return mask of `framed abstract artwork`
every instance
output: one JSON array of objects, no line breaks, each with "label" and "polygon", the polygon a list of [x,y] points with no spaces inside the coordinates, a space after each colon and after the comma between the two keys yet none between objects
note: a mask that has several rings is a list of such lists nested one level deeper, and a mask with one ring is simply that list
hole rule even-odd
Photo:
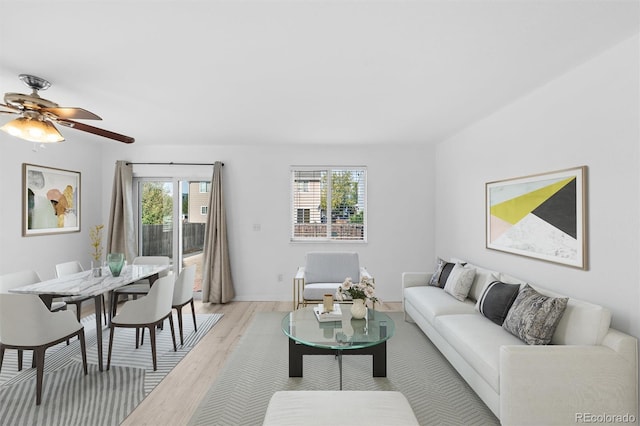
[{"label": "framed abstract artwork", "polygon": [[81,176],[79,172],[23,163],[23,185],[22,189],[23,207],[23,236],[29,236],[75,232],[80,232],[80,190]]},{"label": "framed abstract artwork", "polygon": [[580,167],[486,183],[486,247],[492,249],[557,263],[587,270],[586,235],[586,165]]}]

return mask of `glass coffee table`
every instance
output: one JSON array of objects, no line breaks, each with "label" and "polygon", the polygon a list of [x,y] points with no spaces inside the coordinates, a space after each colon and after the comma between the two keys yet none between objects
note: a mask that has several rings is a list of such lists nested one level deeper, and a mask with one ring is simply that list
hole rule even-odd
[{"label": "glass coffee table", "polygon": [[282,330],[289,339],[289,377],[303,377],[303,355],[322,355],[335,354],[338,360],[340,379],[340,390],[342,390],[342,355],[373,355],[373,377],[386,377],[386,341],[393,336],[395,326],[393,320],[385,313],[369,309],[365,319],[352,319],[348,305],[343,305],[341,318],[335,321],[321,322],[317,319],[311,306],[296,310],[286,315],[281,322]]}]

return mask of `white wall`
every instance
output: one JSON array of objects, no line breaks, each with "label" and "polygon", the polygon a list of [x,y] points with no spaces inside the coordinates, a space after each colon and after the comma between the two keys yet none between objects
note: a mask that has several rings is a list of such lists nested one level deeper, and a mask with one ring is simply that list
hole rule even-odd
[{"label": "white wall", "polygon": [[[639,123],[639,40],[637,35],[551,82],[440,144],[437,149],[436,172],[436,252],[442,256],[456,256],[490,268],[504,271],[545,287],[579,298],[602,304],[613,311],[613,327],[640,337],[640,253],[638,243],[640,234]],[[567,168],[588,165],[588,239],[589,269],[585,271],[486,249],[485,244],[485,222],[484,183],[492,181]]]},{"label": "white wall", "polygon": [[[158,148],[141,144],[119,147],[104,153],[104,166],[102,179],[103,205],[108,205],[115,161],[121,159],[136,162],[186,162],[211,163],[217,160],[224,162],[223,177],[232,268],[237,300],[292,300],[292,279],[298,265],[303,265],[305,252],[313,250],[354,250],[360,253],[361,261],[376,278],[379,298],[389,301],[401,301],[400,277],[402,272],[424,264],[424,259],[433,259],[433,229],[434,215],[431,201],[434,193],[433,158],[432,152],[429,148],[388,145],[382,146],[264,146],[225,146],[183,145]],[[368,214],[369,228],[368,243],[293,243],[289,242],[290,228],[290,180],[289,171],[291,165],[363,165],[368,167]],[[147,174],[153,174],[153,166],[135,167]],[[253,231],[253,224],[260,224],[260,231]],[[278,281],[278,274],[283,274],[283,281]],[[211,167],[205,177],[210,178]],[[199,174],[203,168],[194,168]]]},{"label": "white wall", "polygon": [[[102,160],[100,153],[102,146],[97,142],[85,140],[66,141],[62,143],[39,148],[34,152],[34,144],[15,138],[0,131],[0,195],[4,207],[0,211],[0,274],[27,269],[35,269],[42,279],[54,278],[55,274],[54,265],[58,263],[78,259],[87,269],[90,265],[90,242],[87,230],[94,225],[107,222],[102,217],[104,209],[102,202]],[[51,235],[22,237],[22,163],[27,163],[77,171],[81,172],[81,232]],[[73,134],[74,130],[66,129],[64,134]]]},{"label": "white wall", "polygon": [[[434,214],[431,202],[434,196],[433,151],[427,148],[389,145],[383,146],[278,146],[274,147],[182,145],[157,147],[140,144],[126,145],[106,140],[94,141],[71,140],[33,153],[31,143],[18,140],[0,132],[1,153],[0,192],[5,208],[0,211],[0,274],[31,268],[36,269],[43,279],[53,277],[55,263],[78,258],[87,268],[90,264],[88,228],[96,224],[107,224],[115,160],[122,159],[137,162],[212,162],[219,159],[225,163],[223,171],[231,253],[232,271],[236,289],[236,300],[291,300],[292,279],[298,265],[303,264],[305,252],[312,250],[357,250],[360,254],[362,263],[375,275],[380,298],[387,301],[401,300],[400,277],[402,271],[412,269],[435,256],[433,249],[433,230]],[[368,167],[368,202],[369,240],[367,244],[312,243],[290,243],[289,238],[289,205],[290,201],[289,170],[290,165],[364,165]],[[25,238],[21,236],[21,166],[23,162],[82,171],[82,220],[80,233]],[[211,168],[192,167],[194,173],[210,179]],[[161,168],[136,167],[147,175]],[[261,232],[253,231],[253,224],[260,224]],[[284,280],[277,281],[281,273]]]}]

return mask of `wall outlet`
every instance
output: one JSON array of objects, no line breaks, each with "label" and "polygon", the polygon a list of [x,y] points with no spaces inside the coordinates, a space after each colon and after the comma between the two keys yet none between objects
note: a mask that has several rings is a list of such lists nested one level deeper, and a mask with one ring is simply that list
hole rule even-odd
[{"label": "wall outlet", "polygon": [[278,282],[282,282],[283,280],[283,274],[281,273],[277,275],[277,278]]}]

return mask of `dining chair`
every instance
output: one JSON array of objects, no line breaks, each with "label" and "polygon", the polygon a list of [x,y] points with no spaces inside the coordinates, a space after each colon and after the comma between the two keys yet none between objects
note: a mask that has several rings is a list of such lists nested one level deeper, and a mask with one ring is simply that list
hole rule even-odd
[{"label": "dining chair", "polygon": [[[181,347],[184,345],[184,341],[182,309],[185,305],[190,304],[191,308],[194,325],[194,330],[197,331],[197,326],[193,294],[193,290],[195,279],[196,269],[196,265],[191,265],[184,268],[175,280],[172,304],[172,308],[176,310],[178,321]],[[142,334],[140,340],[140,344],[143,344],[144,338],[144,330],[142,330]]]},{"label": "dining chair", "polygon": [[191,265],[184,268],[180,273],[175,283],[174,287],[172,304],[172,308],[176,309],[179,327],[180,341],[181,345],[184,345],[183,336],[183,330],[182,309],[185,305],[190,304],[191,308],[194,325],[194,330],[197,331],[197,327],[193,294],[193,290],[195,279],[196,265]]},{"label": "dining chair", "polygon": [[79,338],[81,350],[84,374],[88,375],[84,328],[77,320],[72,313],[68,311],[52,312],[47,309],[38,296],[29,294],[20,294],[0,293],[0,370],[6,349],[33,350],[36,369],[36,405],[40,405],[42,398],[45,353],[48,348],[76,336]]},{"label": "dining chair", "polygon": [[[6,293],[10,289],[40,282],[41,280],[38,274],[32,270],[24,270],[22,271],[0,275],[0,293]],[[54,301],[49,309],[53,312],[66,309],[66,303],[61,301]]]},{"label": "dining chair", "polygon": [[[116,315],[117,306],[120,296],[132,296],[135,301],[139,296],[143,296],[148,293],[151,286],[148,279],[144,279],[117,289],[112,292],[111,303],[111,312],[112,316]],[[166,256],[139,256],[134,258],[132,265],[170,265],[170,258]],[[170,271],[166,270],[158,274],[159,277],[163,277],[168,275]]]},{"label": "dining chair", "polygon": [[136,300],[127,301],[122,307],[119,313],[112,318],[110,325],[110,331],[107,366],[107,370],[110,369],[114,332],[117,327],[136,329],[136,348],[138,348],[139,335],[140,329],[149,329],[151,345],[153,370],[157,371],[156,331],[156,327],[160,324],[168,317],[169,319],[174,351],[177,351],[172,314],[172,302],[174,286],[174,280],[172,276],[167,276],[158,279],[150,289],[147,295]]},{"label": "dining chair", "polygon": [[[55,264],[56,278],[58,278],[85,271],[79,261],[69,261],[67,262]],[[76,296],[70,296],[61,298],[62,301],[68,304],[73,304],[76,309],[76,317],[79,322],[81,319],[81,305],[83,301],[93,300],[93,297]],[[103,313],[105,324],[107,323],[107,307],[104,294],[102,294],[102,299]]]},{"label": "dining chair", "polygon": [[[40,282],[41,280],[38,274],[32,270],[25,270],[6,274],[0,276],[0,293],[8,293],[10,289],[26,285],[33,284]],[[66,303],[60,301],[52,302],[51,311],[55,312],[66,309]],[[23,357],[23,352],[20,348],[18,351],[18,371],[22,371]],[[35,356],[32,363],[35,368]]]}]

